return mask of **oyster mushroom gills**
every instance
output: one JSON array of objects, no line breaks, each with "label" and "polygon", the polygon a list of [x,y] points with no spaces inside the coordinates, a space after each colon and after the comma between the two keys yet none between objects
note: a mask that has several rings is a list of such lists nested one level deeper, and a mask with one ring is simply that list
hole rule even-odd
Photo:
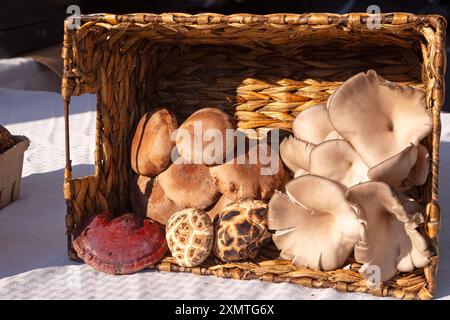
[{"label": "oyster mushroom gills", "polygon": [[361,237],[355,247],[355,260],[363,264],[359,272],[366,276],[369,267],[374,266],[378,267],[381,273],[381,281],[386,281],[396,275],[397,271],[408,272],[428,265],[430,253],[428,249],[428,244],[421,234],[417,231],[417,227],[423,222],[423,209],[416,202],[397,193],[387,183],[371,181],[354,186],[347,191],[347,198],[356,207],[360,223]]},{"label": "oyster mushroom gills", "polygon": [[210,254],[214,238],[213,225],[211,220],[207,213],[198,209],[188,208],[177,212],[171,216],[166,226],[166,239],[173,258],[175,259],[180,266],[193,267],[201,264]]},{"label": "oyster mushroom gills", "polygon": [[150,176],[154,176],[158,174],[168,167],[171,161],[171,156],[175,143],[172,139],[171,135],[178,127],[175,115],[167,109],[159,108],[150,113],[146,113],[140,120],[136,128],[131,145],[131,165],[133,170],[140,175]]},{"label": "oyster mushroom gills", "polygon": [[96,215],[87,220],[84,227],[79,231],[79,235],[73,240],[73,247],[79,257],[86,263],[99,271],[112,274],[131,274],[153,265],[161,260],[167,250],[167,245],[165,237],[164,227],[160,224],[149,219],[143,219],[132,213],[127,213],[115,218],[109,211]]},{"label": "oyster mushroom gills", "polygon": [[267,226],[267,205],[264,201],[247,198],[238,201],[227,206],[218,214],[214,220],[214,234],[215,232],[213,251],[216,256],[223,261],[230,262],[255,258],[260,248],[269,240],[271,235],[268,231]]},{"label": "oyster mushroom gills", "polygon": [[359,223],[355,212],[351,205],[346,202],[345,196],[346,188],[341,184],[325,178],[309,174],[296,178],[286,185],[286,194],[278,192],[273,195],[269,203],[268,218],[268,228],[275,231],[272,238],[275,244],[281,251],[281,258],[292,261],[294,265],[306,267],[318,270],[331,270],[342,267],[353,251],[354,246],[359,238]]}]

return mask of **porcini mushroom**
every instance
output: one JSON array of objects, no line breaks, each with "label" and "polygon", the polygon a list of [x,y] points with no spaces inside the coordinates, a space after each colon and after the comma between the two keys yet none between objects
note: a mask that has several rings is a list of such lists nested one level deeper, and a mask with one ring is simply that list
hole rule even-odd
[{"label": "porcini mushroom", "polygon": [[416,229],[423,221],[422,208],[412,200],[400,195],[386,183],[374,181],[370,181],[351,187],[347,192],[347,199],[354,204],[361,223],[361,238],[355,246],[355,260],[363,264],[360,273],[367,277],[374,274],[375,266],[380,272],[380,279],[383,283],[396,275],[397,271],[408,272],[428,265],[430,255],[426,241]]},{"label": "porcini mushroom", "polygon": [[338,136],[333,132],[335,131],[329,120],[328,112],[327,108],[325,104],[317,104],[319,105],[312,106],[301,112],[298,115],[295,119],[292,125],[293,132],[295,137],[304,141],[312,143],[317,145],[326,140],[327,137],[333,137]]},{"label": "porcini mushroom", "polygon": [[[285,181],[285,171],[278,154],[272,153],[270,147],[260,144],[250,148],[249,152],[244,152],[224,164],[212,167],[210,167],[210,172],[219,191],[235,202],[242,198],[251,198],[264,200],[270,198],[275,190],[281,187]],[[263,162],[262,154],[267,157]]]},{"label": "porcini mushroom", "polygon": [[278,192],[273,195],[269,203],[268,220],[269,229],[276,230],[272,240],[281,251],[281,258],[293,261],[294,265],[308,267],[313,269],[330,270],[341,267],[350,255],[359,237],[359,225],[356,214],[351,205],[346,202],[345,197],[346,187],[329,179],[314,175],[306,174],[293,180],[286,185],[286,195]]},{"label": "porcini mushroom", "polygon": [[350,142],[367,166],[371,168],[392,157],[397,155],[410,145],[418,146],[421,140],[431,132],[432,126],[432,119],[425,106],[425,95],[423,91],[411,87],[395,84],[384,79],[372,70],[366,73],[362,72],[349,79],[328,98],[328,111],[330,122],[337,132],[346,140]]},{"label": "porcini mushroom", "polygon": [[228,205],[234,202],[233,200],[224,195],[221,195],[221,196],[217,202],[207,211],[206,212],[213,221],[215,217],[223,208],[224,208]]},{"label": "porcini mushroom", "polygon": [[211,205],[219,198],[220,194],[209,172],[208,167],[198,164],[182,163],[180,160],[171,165],[168,169],[163,172],[157,177],[157,181],[160,185],[166,196],[175,203],[178,208],[194,208],[203,210]]},{"label": "porcini mushroom", "polygon": [[175,115],[167,109],[162,108],[154,110],[152,113],[146,113],[140,120],[136,128],[131,145],[131,165],[133,170],[140,175],[153,176],[158,174],[168,167],[171,161],[172,151],[175,145],[171,135],[177,128],[177,121]]},{"label": "porcini mushroom", "polygon": [[282,160],[287,167],[294,173],[301,169],[305,170],[309,170],[309,160],[310,154],[315,145],[296,138],[291,136],[292,137],[285,138],[280,145],[280,155]]},{"label": "porcini mushroom", "polygon": [[185,161],[189,163],[210,165],[222,163],[228,154],[234,150],[235,139],[234,136],[227,136],[227,129],[231,134],[236,129],[236,125],[234,119],[223,111],[216,108],[203,108],[193,113],[190,117],[186,119],[177,132],[176,137],[176,144],[179,154]]},{"label": "porcini mushroom", "polygon": [[344,140],[328,140],[318,145],[311,151],[310,158],[309,173],[327,178],[341,183],[348,187],[369,180],[368,175],[367,177],[368,168],[354,149],[351,144]]}]

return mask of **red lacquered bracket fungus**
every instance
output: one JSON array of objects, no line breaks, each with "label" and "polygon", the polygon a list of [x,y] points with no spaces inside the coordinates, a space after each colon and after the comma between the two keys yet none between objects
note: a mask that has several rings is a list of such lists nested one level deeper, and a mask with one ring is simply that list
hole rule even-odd
[{"label": "red lacquered bracket fungus", "polygon": [[167,250],[164,227],[160,224],[147,219],[143,219],[132,213],[128,213],[116,218],[109,212],[105,212],[92,217],[73,242],[73,246],[78,255],[87,264],[99,271],[111,274],[131,274],[139,271],[157,263],[163,257]]}]

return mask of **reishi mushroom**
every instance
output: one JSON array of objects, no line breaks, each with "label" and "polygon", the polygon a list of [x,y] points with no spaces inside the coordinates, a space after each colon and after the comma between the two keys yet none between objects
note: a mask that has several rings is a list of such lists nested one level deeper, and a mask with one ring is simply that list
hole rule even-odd
[{"label": "reishi mushroom", "polygon": [[104,212],[88,219],[73,242],[73,247],[79,257],[87,264],[100,271],[112,274],[128,274],[137,272],[157,263],[163,257],[167,250],[167,245],[165,237],[164,227],[158,223],[153,222],[149,219],[143,219],[138,217],[132,213],[128,213],[115,218],[110,212]]},{"label": "reishi mushroom", "polygon": [[355,260],[363,264],[359,272],[367,277],[374,271],[368,268],[376,265],[381,273],[380,278],[382,282],[390,279],[397,274],[397,271],[406,272],[412,271],[415,267],[420,268],[428,265],[430,253],[427,242],[416,229],[423,221],[422,208],[412,200],[400,195],[386,183],[374,181],[370,181],[351,187],[347,192],[346,196],[356,210],[361,223],[361,237],[355,247]]},{"label": "reishi mushroom", "polygon": [[177,121],[175,115],[167,109],[163,108],[159,108],[150,113],[146,113],[140,120],[136,128],[131,145],[131,167],[137,174],[148,176],[154,176],[158,174],[168,167],[171,161],[172,151],[175,145],[172,139],[171,135],[177,128]]},{"label": "reishi mushroom", "polygon": [[330,270],[341,267],[349,257],[359,237],[359,223],[355,211],[345,198],[346,189],[343,185],[326,178],[320,177],[315,175],[307,174],[290,181],[286,186],[287,195],[277,192],[272,197],[269,203],[268,220],[269,229],[276,230],[272,238],[275,244],[281,251],[281,258],[291,260],[294,265],[308,267],[313,269]]}]

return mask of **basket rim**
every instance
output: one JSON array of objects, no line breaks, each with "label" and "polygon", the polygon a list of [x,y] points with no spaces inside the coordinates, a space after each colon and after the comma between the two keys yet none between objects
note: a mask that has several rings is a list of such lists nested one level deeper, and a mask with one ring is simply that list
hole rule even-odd
[{"label": "basket rim", "polygon": [[[365,25],[369,17],[375,16],[364,12],[353,12],[344,14],[328,13],[273,13],[264,15],[247,13],[239,13],[227,15],[210,12],[206,12],[197,14],[189,14],[177,12],[166,12],[161,14],[149,13],[140,13],[118,14],[105,13],[83,14],[80,17],[82,22],[99,21],[106,22],[112,24],[118,24],[124,22],[130,22],[148,24],[157,24],[161,23],[170,24],[196,24],[200,25],[230,23],[251,24],[265,23],[276,24],[313,25],[327,25],[331,24],[344,25],[350,24],[361,26]],[[448,25],[445,17],[439,14],[416,14],[405,12],[387,12],[385,13],[380,13],[381,23],[386,24],[398,25],[412,23],[419,23],[429,24],[435,28],[440,24]],[[72,21],[72,17],[68,17],[65,21]]]}]

